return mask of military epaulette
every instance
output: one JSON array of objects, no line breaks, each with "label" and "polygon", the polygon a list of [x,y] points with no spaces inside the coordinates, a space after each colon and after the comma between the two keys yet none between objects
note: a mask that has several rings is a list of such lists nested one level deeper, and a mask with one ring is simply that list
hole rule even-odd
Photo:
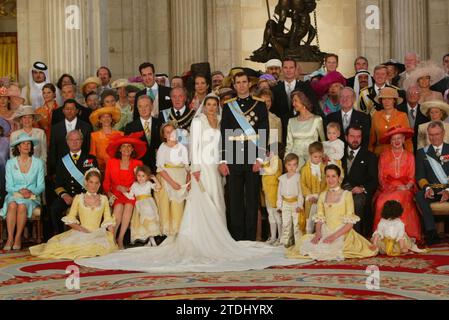
[{"label": "military epaulette", "polygon": [[233,98],[231,99],[230,99],[224,102],[225,105],[232,102],[237,101],[237,98]]},{"label": "military epaulette", "polygon": [[252,96],[252,99],[256,101],[263,102],[265,102],[265,100],[261,98],[254,96]]}]

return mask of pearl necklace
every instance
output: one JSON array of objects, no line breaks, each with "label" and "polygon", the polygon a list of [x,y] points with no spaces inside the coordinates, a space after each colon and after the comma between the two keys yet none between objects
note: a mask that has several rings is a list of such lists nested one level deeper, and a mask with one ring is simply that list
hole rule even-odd
[{"label": "pearl necklace", "polygon": [[392,149],[392,152],[395,162],[394,161],[395,177],[398,178],[399,178],[400,174],[401,160],[404,150],[403,148],[401,152],[398,157]]}]

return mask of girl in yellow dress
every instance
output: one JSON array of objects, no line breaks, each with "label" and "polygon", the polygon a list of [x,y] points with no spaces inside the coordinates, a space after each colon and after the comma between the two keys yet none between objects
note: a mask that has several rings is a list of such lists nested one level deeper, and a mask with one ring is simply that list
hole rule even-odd
[{"label": "girl in yellow dress", "polygon": [[372,238],[373,248],[378,248],[380,253],[390,256],[399,256],[402,254],[406,254],[410,252],[421,253],[426,251],[424,250],[420,250],[407,234],[405,230],[405,226],[401,219],[404,210],[400,202],[394,200],[385,202],[382,212],[382,217]]},{"label": "girl in yellow dress", "polygon": [[168,122],[161,127],[160,131],[163,142],[157,152],[156,160],[158,176],[162,188],[156,195],[156,202],[158,207],[162,233],[166,236],[174,236],[178,234],[184,211],[185,201],[187,196],[190,179],[188,149],[177,141],[175,127],[172,123]]},{"label": "girl in yellow dress", "polygon": [[86,258],[105,255],[119,250],[114,240],[114,235],[115,219],[110,212],[108,197],[97,194],[101,184],[101,176],[98,169],[91,169],[85,173],[85,187],[88,193],[77,195],[74,199],[69,214],[61,220],[73,229],[56,236],[49,240],[47,244],[38,245],[30,248],[31,255],[46,259],[66,259],[73,260],[81,258]]},{"label": "girl in yellow dress", "polygon": [[325,171],[328,190],[320,195],[317,214],[313,219],[316,224],[316,233],[312,235],[305,235],[295,246],[287,250],[287,258],[297,258],[295,259],[308,257],[312,259],[321,261],[334,260],[340,260],[356,258],[366,258],[378,255],[377,249],[373,248],[370,242],[353,230],[353,226],[361,219],[354,214],[354,204],[351,192],[340,189],[339,180],[341,173],[339,166],[331,165],[326,167]]}]

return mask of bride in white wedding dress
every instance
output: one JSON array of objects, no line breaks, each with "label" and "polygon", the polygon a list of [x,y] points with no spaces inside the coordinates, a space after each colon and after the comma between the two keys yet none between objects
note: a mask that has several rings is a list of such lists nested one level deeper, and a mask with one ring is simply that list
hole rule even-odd
[{"label": "bride in white wedding dress", "polygon": [[155,273],[199,272],[221,272],[255,270],[259,270],[274,266],[297,265],[311,260],[293,260],[285,258],[284,247],[273,247],[259,242],[236,242],[227,230],[223,184],[218,169],[220,150],[219,103],[218,97],[209,94],[192,122],[190,148],[192,167],[192,182],[179,233],[176,237],[167,238],[159,247],[144,247],[125,250],[102,257],[76,260],[77,264],[98,269],[136,271]]}]

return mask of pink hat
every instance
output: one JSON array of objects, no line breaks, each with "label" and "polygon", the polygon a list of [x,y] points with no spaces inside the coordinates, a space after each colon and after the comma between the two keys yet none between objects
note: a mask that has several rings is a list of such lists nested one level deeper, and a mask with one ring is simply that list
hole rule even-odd
[{"label": "pink hat", "polygon": [[318,81],[312,82],[311,85],[312,88],[318,96],[320,98],[327,94],[328,91],[331,86],[335,83],[340,83],[344,86],[346,86],[346,80],[341,73],[340,73],[336,71],[332,71]]}]

